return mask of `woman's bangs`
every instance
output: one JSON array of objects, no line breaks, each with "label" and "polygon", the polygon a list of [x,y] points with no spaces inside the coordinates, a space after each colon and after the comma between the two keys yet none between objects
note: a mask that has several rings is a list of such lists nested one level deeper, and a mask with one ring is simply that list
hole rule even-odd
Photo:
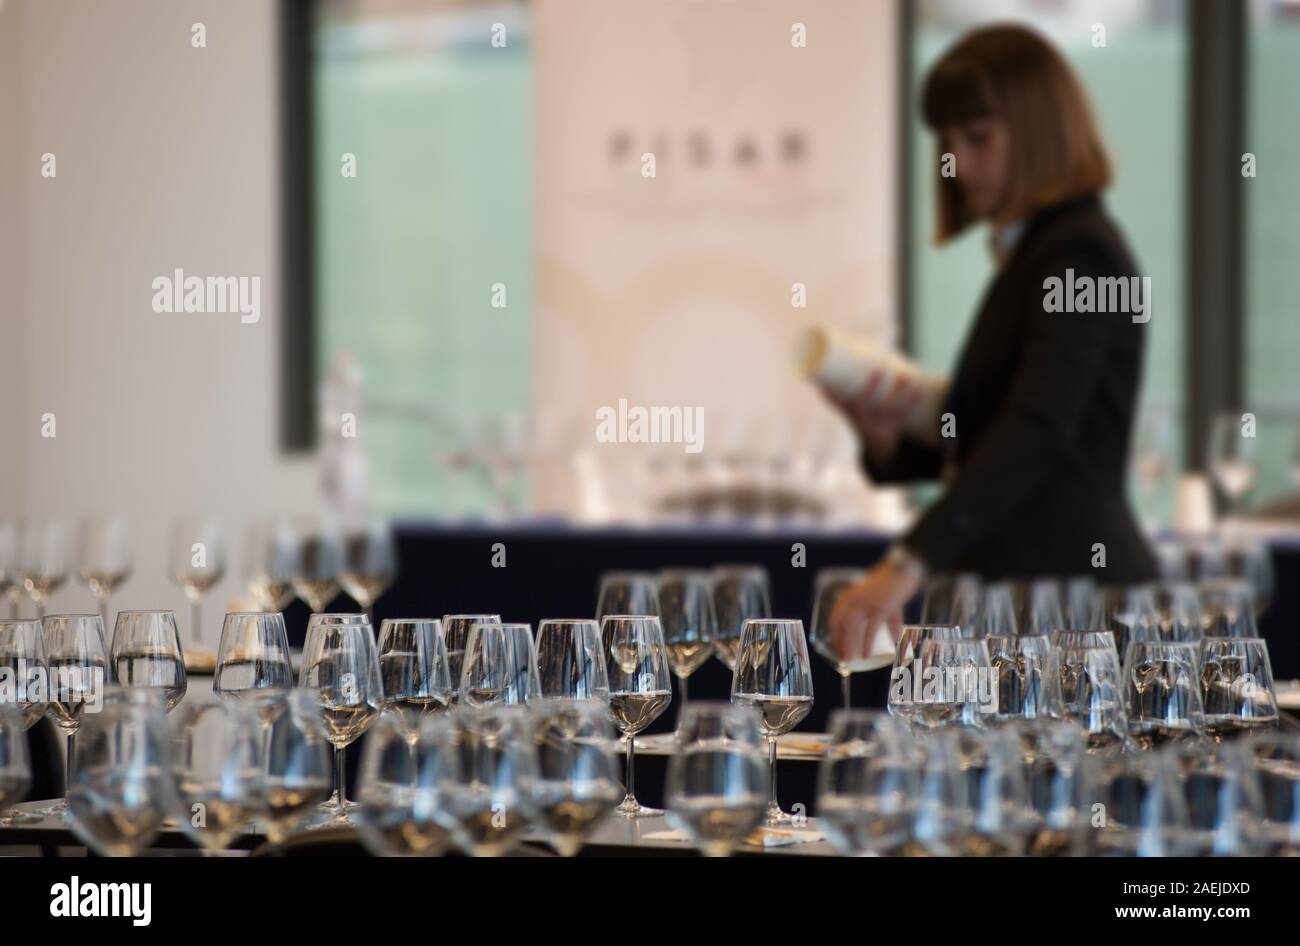
[{"label": "woman's bangs", "polygon": [[1000,113],[990,81],[984,71],[967,60],[954,57],[940,63],[931,71],[921,95],[921,111],[926,124],[934,131],[957,123],[994,117]]}]

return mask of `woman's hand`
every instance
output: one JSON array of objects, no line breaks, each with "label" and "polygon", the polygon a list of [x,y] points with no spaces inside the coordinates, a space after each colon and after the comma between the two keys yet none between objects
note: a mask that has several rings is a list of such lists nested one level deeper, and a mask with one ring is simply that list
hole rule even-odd
[{"label": "woman's hand", "polygon": [[923,394],[922,390],[901,376],[891,383],[886,380],[880,371],[872,372],[863,388],[851,398],[843,398],[824,386],[819,386],[826,398],[844,413],[856,430],[863,444],[873,455],[885,461],[895,452],[904,425]]},{"label": "woman's hand", "polygon": [[866,657],[876,627],[882,622],[887,623],[896,642],[901,632],[901,612],[903,605],[919,590],[920,582],[916,576],[890,562],[884,562],[869,570],[863,578],[843,591],[834,605],[830,618],[832,637],[837,655],[845,661]]}]

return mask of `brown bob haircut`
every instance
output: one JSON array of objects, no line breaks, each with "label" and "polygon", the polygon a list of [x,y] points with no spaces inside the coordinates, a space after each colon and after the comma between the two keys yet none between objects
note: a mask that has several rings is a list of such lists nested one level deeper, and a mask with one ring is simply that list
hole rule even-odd
[{"label": "brown bob haircut", "polygon": [[[977,119],[998,119],[1008,124],[1011,142],[1007,194],[994,222],[1004,223],[1023,218],[1038,209],[1100,191],[1111,182],[1111,168],[1087,96],[1073,71],[1055,48],[1035,32],[1015,25],[997,25],[972,31],[951,48],[929,72],[921,96],[921,111],[928,126],[937,132],[950,125]],[[972,223],[956,179],[938,172],[937,243],[948,240]]]}]

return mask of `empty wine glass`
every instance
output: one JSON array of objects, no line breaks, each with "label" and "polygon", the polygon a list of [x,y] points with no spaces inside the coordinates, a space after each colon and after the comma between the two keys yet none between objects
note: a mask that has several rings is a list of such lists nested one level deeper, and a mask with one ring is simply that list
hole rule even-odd
[{"label": "empty wine glass", "polygon": [[1256,474],[1256,437],[1244,435],[1242,416],[1239,412],[1222,412],[1214,418],[1207,445],[1208,453],[1208,469],[1228,500],[1228,512],[1233,513],[1237,509],[1241,500],[1253,484]]},{"label": "empty wine glass", "polygon": [[530,626],[516,623],[473,624],[466,646],[459,687],[461,703],[469,705],[501,704],[522,705],[536,701],[541,695],[536,653]]},{"label": "empty wine glass", "polygon": [[600,576],[596,616],[598,622],[610,615],[656,615],[660,613],[655,579],[652,574],[635,572],[610,572]]},{"label": "empty wine glass", "polygon": [[1174,745],[1169,751],[1173,764],[1161,768],[1157,776],[1172,781],[1172,790],[1181,792],[1188,814],[1187,854],[1191,856],[1254,856],[1264,850],[1263,806],[1257,774],[1251,762],[1251,754],[1242,744],[1220,745],[1204,740],[1190,740]]},{"label": "empty wine glass", "polygon": [[997,696],[995,708],[983,717],[988,721],[1002,722],[1034,719],[1060,715],[1060,700],[1053,671],[1050,640],[1045,633],[1025,634],[1018,636],[990,636],[985,641],[991,667],[996,679]]},{"label": "empty wine glass", "polygon": [[343,563],[339,578],[344,590],[361,606],[373,623],[373,603],[393,585],[397,574],[397,556],[396,545],[390,527],[385,523],[376,522],[348,531],[344,538]]},{"label": "empty wine glass", "polygon": [[1084,851],[1092,856],[1157,857],[1184,856],[1190,853],[1190,822],[1184,797],[1179,788],[1174,759],[1167,753],[1138,752],[1088,756],[1083,763],[1088,774],[1088,793],[1093,806],[1101,805],[1106,817],[1089,821],[1083,836]]},{"label": "empty wine glass", "polygon": [[1200,642],[1199,661],[1202,698],[1205,715],[1205,732],[1218,743],[1255,731],[1277,727],[1279,719],[1273,678],[1267,645],[1263,639],[1238,637],[1206,637]]},{"label": "empty wine glass", "polygon": [[679,716],[685,709],[687,694],[688,678],[705,663],[712,653],[717,632],[717,618],[714,610],[708,575],[703,572],[683,570],[665,570],[658,575],[657,589],[661,620],[671,668],[679,683],[680,695]]},{"label": "empty wine glass", "polygon": [[173,532],[171,558],[171,577],[182,588],[191,606],[192,619],[191,632],[192,641],[197,644],[201,642],[202,599],[225,575],[225,556],[224,541],[219,527],[213,520],[199,519],[186,519],[177,524]]},{"label": "empty wine glass", "polygon": [[711,574],[712,597],[719,630],[715,641],[715,652],[719,659],[734,673],[743,624],[750,619],[771,618],[770,585],[766,570],[759,566],[741,565],[728,565],[715,568]]},{"label": "empty wine glass", "polygon": [[455,832],[459,845],[475,856],[498,856],[509,852],[538,818],[534,784],[537,777],[537,755],[529,711],[517,705],[463,705],[448,718],[456,725],[455,736],[461,762],[460,767],[448,768],[444,773],[447,810],[456,823]]},{"label": "empty wine glass", "polygon": [[78,563],[79,575],[99,603],[101,616],[104,622],[108,621],[110,595],[129,578],[131,571],[131,555],[127,521],[121,516],[91,517],[82,521],[79,533]]},{"label": "empty wine glass", "polygon": [[67,580],[68,566],[67,533],[64,523],[54,521],[39,525],[28,524],[22,531],[20,559],[20,573],[24,589],[37,606],[38,617],[44,617],[49,598]]},{"label": "empty wine glass", "polygon": [[959,626],[937,625],[904,625],[895,653],[887,699],[887,709],[890,714],[910,724],[918,724],[924,702],[923,681],[919,660],[922,647],[928,640],[963,640],[963,628]]},{"label": "empty wine glass", "polygon": [[288,691],[273,691],[281,704],[274,714],[266,742],[262,800],[259,813],[268,838],[273,844],[283,841],[312,817],[319,806],[330,799],[332,792],[332,749],[325,732],[319,694],[314,689],[294,688]]},{"label": "empty wine glass", "polygon": [[595,620],[579,619],[551,619],[540,622],[536,644],[537,662],[541,695],[549,699],[590,700],[608,704],[609,688],[599,624]]},{"label": "empty wine glass", "polygon": [[922,727],[933,728],[953,723],[969,726],[979,726],[994,707],[993,702],[997,696],[986,640],[965,638],[945,640],[932,637],[922,643],[915,663],[922,680],[922,695],[912,722]]},{"label": "empty wine glass", "polygon": [[[22,714],[27,730],[35,725],[46,711],[48,703],[48,667],[40,621],[33,620],[7,620],[0,620],[0,680],[7,680],[8,700],[12,700]],[[39,820],[38,815],[9,812],[3,819],[10,824]]]},{"label": "empty wine glass", "polygon": [[1202,630],[1204,637],[1225,638],[1253,638],[1259,636],[1252,602],[1253,594],[1250,585],[1241,579],[1222,578],[1203,581],[1200,586],[1200,595]]},{"label": "empty wine glass", "polygon": [[770,826],[789,822],[791,818],[780,809],[777,797],[776,778],[777,739],[790,731],[808,715],[813,705],[813,683],[803,623],[799,620],[750,619],[743,626],[731,690],[732,703],[743,706],[754,706],[759,710],[761,730],[768,742],[770,779],[765,823]]},{"label": "empty wine glass", "polygon": [[1262,852],[1268,856],[1300,856],[1300,737],[1293,733],[1265,732],[1254,736],[1246,742],[1248,763],[1254,770],[1260,789],[1262,808],[1262,821],[1260,827]]},{"label": "empty wine glass", "polygon": [[954,622],[965,629],[972,625],[974,629],[973,637],[980,638],[991,636],[1012,636],[1028,632],[1018,624],[1016,602],[1013,595],[1013,585],[1008,582],[993,582],[985,585],[981,595],[978,611],[972,620],[964,614],[959,613],[954,616]]},{"label": "empty wine glass", "polygon": [[1124,667],[1128,716],[1128,731],[1141,749],[1148,750],[1197,737],[1205,725],[1195,643],[1136,641],[1130,644]]},{"label": "empty wine glass", "polygon": [[263,735],[276,718],[274,714],[284,709],[283,694],[294,686],[285,623],[281,614],[261,612],[232,612],[225,615],[212,687],[217,698],[246,703],[255,711],[264,728]]},{"label": "empty wine glass", "polygon": [[1156,641],[1160,640],[1159,616],[1152,587],[1144,585],[1103,588],[1095,599],[1092,617],[1088,625],[1090,629],[1111,631],[1114,635],[1118,654],[1126,654],[1128,646],[1132,641]]},{"label": "empty wine glass", "polygon": [[255,523],[248,531],[246,537],[245,584],[261,609],[270,612],[281,612],[291,604],[295,596],[293,581],[301,572],[299,539],[291,524],[282,518]]},{"label": "empty wine glass", "polygon": [[837,710],[830,716],[830,744],[817,772],[817,815],[830,840],[842,854],[857,856],[890,854],[902,848],[908,837],[919,787],[919,774],[911,735],[905,723],[885,713],[872,710]]},{"label": "empty wine glass", "polygon": [[1068,628],[1081,629],[1089,627],[1099,591],[1095,581],[1089,576],[1072,576],[1062,581],[1063,593],[1062,606],[1064,610],[1064,617]]},{"label": "empty wine glass", "polygon": [[0,702],[0,828],[27,820],[31,816],[22,816],[11,807],[24,798],[31,784],[32,774],[26,736],[27,725],[23,713],[14,705]]},{"label": "empty wine glass", "polygon": [[1054,634],[1052,654],[1055,682],[1060,694],[1062,717],[1080,726],[1086,734],[1088,752],[1093,753],[1108,753],[1121,751],[1127,739],[1127,718],[1121,669],[1112,634],[1108,632],[1083,632],[1067,631]]},{"label": "empty wine glass", "polygon": [[[1030,839],[1037,834],[1041,822],[1030,798],[1028,775],[1024,763],[1021,740],[1011,727],[984,730],[966,727],[957,731],[961,766],[968,780],[967,804],[971,808],[969,836],[962,840],[962,854],[966,856],[1022,856],[1027,852]],[[937,642],[931,646],[952,646]]]},{"label": "empty wine glass", "polygon": [[453,688],[452,702],[457,704],[460,699],[459,685],[464,654],[470,631],[474,625],[479,623],[502,624],[500,614],[449,614],[442,617],[444,635],[448,656],[449,671]]},{"label": "empty wine glass", "polygon": [[345,748],[363,734],[380,715],[383,700],[380,672],[373,631],[365,614],[314,614],[309,621],[298,684],[318,690],[326,736],[335,749],[337,799],[327,807],[333,810],[337,821],[348,821],[347,811],[350,805],[346,798],[346,769]]},{"label": "empty wine glass", "polygon": [[1157,611],[1157,621],[1160,638],[1167,641],[1190,642],[1199,641],[1202,635],[1202,619],[1199,593],[1195,585],[1185,581],[1169,580],[1160,583],[1153,592]]},{"label": "empty wine glass", "polygon": [[358,820],[362,840],[366,847],[379,856],[439,856],[453,846],[453,824],[441,796],[447,781],[442,775],[442,767],[458,765],[449,722],[431,719],[440,725],[413,741],[400,717],[386,714],[368,732],[365,739],[358,783],[358,794],[361,804]]},{"label": "empty wine glass", "polygon": [[907,856],[959,856],[971,833],[973,817],[969,800],[971,780],[964,768],[964,749],[955,727],[924,731],[916,741],[918,781],[910,828],[910,838],[897,853]]},{"label": "empty wine glass", "polygon": [[[983,593],[983,586],[979,576],[969,573],[950,573],[931,576],[925,583],[920,620],[920,625],[961,626],[962,619],[973,619],[978,612]],[[975,636],[973,625],[962,629],[965,637]]]},{"label": "empty wine glass", "polygon": [[382,622],[378,646],[384,710],[393,717],[396,725],[412,746],[417,741],[422,720],[442,712],[451,702],[452,686],[441,622],[436,619],[395,619]]},{"label": "empty wine glass", "polygon": [[759,713],[757,708],[704,701],[687,706],[679,726],[676,750],[669,762],[664,795],[671,824],[687,834],[706,856],[727,856],[762,822],[768,795],[768,778],[763,755]]},{"label": "empty wine glass", "polygon": [[8,601],[10,618],[18,618],[18,605],[24,590],[21,572],[21,544],[18,525],[15,521],[0,520],[0,596]]},{"label": "empty wine glass", "polygon": [[533,788],[539,826],[545,830],[551,843],[562,856],[573,856],[612,811],[622,792],[618,776],[618,751],[607,703],[603,700],[565,698],[545,702],[538,707],[534,720],[538,768]]},{"label": "empty wine glass", "polygon": [[164,697],[160,690],[110,687],[106,694],[102,711],[83,718],[73,779],[67,798],[69,824],[78,837],[99,854],[105,856],[133,856],[153,841],[168,817],[179,808],[169,773],[172,739]]},{"label": "empty wine glass", "polygon": [[1068,627],[1065,616],[1060,583],[1053,578],[1039,578],[1011,583],[1011,595],[1016,618],[1018,634],[1049,636],[1052,631]]},{"label": "empty wine glass", "polygon": [[175,613],[171,611],[120,611],[117,616],[110,653],[115,682],[127,687],[156,689],[161,693],[168,713],[181,701],[187,691],[187,680],[182,649],[176,623]]},{"label": "empty wine glass", "polygon": [[330,521],[319,519],[306,522],[298,530],[298,555],[296,561],[298,571],[293,578],[292,584],[298,596],[314,613],[321,613],[339,593],[339,578],[344,566],[343,545],[338,532]]},{"label": "empty wine glass", "polygon": [[[96,713],[101,708],[107,681],[107,652],[105,647],[103,623],[99,615],[49,615],[42,621],[42,629],[49,672],[49,697],[48,714],[67,739],[66,761],[67,773],[65,792],[72,784],[76,747],[76,735],[86,710]],[[61,814],[66,808],[66,798],[41,811],[44,814]]]},{"label": "empty wine glass", "polygon": [[666,646],[659,620],[657,616],[609,615],[602,622],[602,647],[606,663],[606,674],[610,689],[610,709],[617,727],[626,735],[626,795],[615,811],[630,818],[659,814],[658,810],[642,807],[635,797],[634,774],[635,737],[663,713],[672,701],[671,679]]},{"label": "empty wine glass", "polygon": [[872,639],[865,648],[856,645],[853,650],[858,653],[866,652],[867,656],[843,661],[836,650],[829,618],[841,593],[862,578],[865,572],[859,569],[835,568],[822,570],[817,574],[814,584],[814,600],[811,631],[809,638],[815,650],[834,665],[840,677],[844,709],[851,708],[851,677],[853,673],[878,669],[890,665],[894,658],[894,642],[884,621],[874,629]]},{"label": "empty wine glass", "polygon": [[1035,809],[1038,825],[1028,847],[1028,855],[1038,857],[1068,856],[1079,848],[1079,836],[1090,813],[1085,766],[1086,746],[1081,728],[1061,719],[1038,717],[1018,724],[1013,731],[1020,739],[1031,804]]},{"label": "empty wine glass", "polygon": [[170,755],[173,786],[180,805],[177,813],[182,830],[208,854],[223,849],[240,834],[249,820],[260,808],[263,796],[263,769],[259,746],[261,730],[257,717],[247,705],[226,701],[211,703],[191,703],[182,708],[170,722],[175,745]]}]

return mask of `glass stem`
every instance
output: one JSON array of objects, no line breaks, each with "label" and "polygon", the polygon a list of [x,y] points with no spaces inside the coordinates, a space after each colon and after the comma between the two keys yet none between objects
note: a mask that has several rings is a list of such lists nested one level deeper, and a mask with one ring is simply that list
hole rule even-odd
[{"label": "glass stem", "polygon": [[46,615],[46,607],[45,600],[42,599],[37,602],[37,615],[38,619],[43,620]]},{"label": "glass stem", "polygon": [[195,644],[200,643],[200,636],[201,606],[199,601],[192,602],[192,637]]},{"label": "glass stem", "polygon": [[851,709],[851,688],[850,684],[851,678],[851,674],[846,673],[842,675],[842,686],[843,706],[845,710]]},{"label": "glass stem", "polygon": [[346,772],[345,749],[341,747],[335,747],[335,759],[339,815],[344,814],[346,802],[345,791]]},{"label": "glass stem", "polygon": [[374,628],[374,605],[371,603],[365,607],[365,612],[367,616],[368,623]]},{"label": "glass stem", "polygon": [[100,614],[102,623],[106,634],[110,634],[111,630],[109,623],[109,600],[107,595],[100,599]]},{"label": "glass stem", "polygon": [[678,711],[678,719],[683,718],[687,703],[688,697],[688,676],[680,676],[681,700],[681,705]]},{"label": "glass stem", "polygon": [[626,762],[626,798],[635,802],[634,777],[634,735],[629,732],[627,741]]},{"label": "glass stem", "polygon": [[75,732],[69,734],[67,740],[65,794],[65,799],[68,797],[73,779],[75,756]]},{"label": "glass stem", "polygon": [[768,743],[769,749],[770,786],[769,801],[769,810],[779,810],[779,805],[777,797],[777,742],[775,737],[769,737]]}]

